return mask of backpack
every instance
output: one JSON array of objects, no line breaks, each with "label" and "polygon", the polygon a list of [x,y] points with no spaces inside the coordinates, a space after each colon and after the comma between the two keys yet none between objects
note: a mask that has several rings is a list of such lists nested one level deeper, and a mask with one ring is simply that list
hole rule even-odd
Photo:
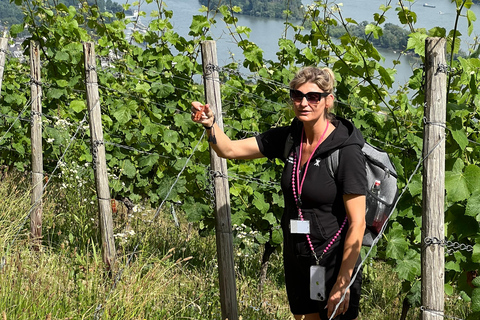
[{"label": "backpack", "polygon": [[[373,241],[382,230],[383,226],[387,221],[398,197],[397,176],[396,170],[387,153],[383,150],[365,142],[362,151],[365,158],[365,162],[368,188],[366,198],[366,229],[362,244],[364,246],[372,246]],[[336,149],[325,158],[327,162],[327,169],[330,173],[331,177],[335,179],[338,167],[340,154],[340,149]],[[289,134],[286,141],[284,154],[286,160],[293,145],[293,137]]]}]

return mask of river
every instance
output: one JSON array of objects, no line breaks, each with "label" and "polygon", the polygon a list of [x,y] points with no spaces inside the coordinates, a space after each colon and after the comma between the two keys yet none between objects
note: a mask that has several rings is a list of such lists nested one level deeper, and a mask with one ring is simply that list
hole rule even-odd
[{"label": "river", "polygon": [[[255,17],[238,15],[238,25],[248,27],[252,30],[249,39],[260,47],[264,52],[264,58],[275,61],[278,48],[278,39],[285,35],[285,19],[278,19]],[[444,27],[448,31],[454,28],[456,9],[455,4],[448,0],[427,0],[429,6],[424,6],[425,2],[419,2],[411,3],[407,1],[402,2],[417,14],[417,21],[414,25],[415,28],[424,28],[429,29],[437,26]],[[339,6],[343,18],[353,18],[358,22],[367,21],[372,22],[374,13],[380,12],[379,7],[389,3],[396,5],[397,1],[379,0],[342,0],[336,2],[331,1],[332,6],[335,2]],[[193,15],[203,14],[198,11],[202,7],[197,0],[163,0],[169,10],[173,11],[172,23],[175,31],[187,38]],[[218,61],[220,66],[227,64],[241,55],[241,51],[234,42],[228,33],[223,22],[217,18],[217,26],[212,31],[212,36],[217,42],[217,51]],[[384,67],[393,67],[393,60],[400,60],[401,64],[396,67],[397,71],[396,79],[398,84],[404,84],[412,74],[412,69],[419,67],[418,61],[407,56],[388,50],[378,49],[385,59]],[[458,28],[462,34],[462,48],[465,52],[475,35],[467,37],[468,32],[466,17],[460,19]],[[142,2],[140,9],[148,14],[143,23],[148,26],[148,18],[150,10],[157,10],[157,5],[153,2],[149,4]],[[397,12],[393,6],[386,14],[387,22],[398,24]],[[471,9],[480,20],[480,5],[473,5]],[[293,31],[289,28],[286,37],[293,38]],[[474,29],[480,27],[480,23],[478,19],[474,24]],[[313,2],[310,0],[304,0],[305,6]]]}]

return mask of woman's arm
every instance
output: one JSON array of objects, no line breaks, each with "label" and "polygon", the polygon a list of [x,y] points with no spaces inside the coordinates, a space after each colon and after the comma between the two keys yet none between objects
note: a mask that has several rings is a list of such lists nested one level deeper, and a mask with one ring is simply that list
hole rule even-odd
[{"label": "woman's arm", "polygon": [[[327,304],[328,310],[328,316],[330,317],[345,291],[351,280],[352,274],[360,252],[366,225],[365,219],[366,201],[366,197],[363,195],[344,195],[344,202],[349,224],[344,244],[342,264],[341,265],[337,280],[332,290]],[[342,314],[347,311],[349,303],[349,292],[347,292],[345,299],[340,305],[337,311],[337,314]]]},{"label": "woman's arm", "polygon": [[[215,140],[209,139],[211,148],[216,152],[219,157],[230,159],[254,159],[264,157],[259,148],[256,140],[254,137],[240,140],[231,141],[214,121],[215,118],[213,113],[208,104],[203,105],[199,102],[192,102],[192,120],[205,126],[209,137],[214,137]],[[203,112],[200,117],[195,117],[198,111],[203,110]]]}]

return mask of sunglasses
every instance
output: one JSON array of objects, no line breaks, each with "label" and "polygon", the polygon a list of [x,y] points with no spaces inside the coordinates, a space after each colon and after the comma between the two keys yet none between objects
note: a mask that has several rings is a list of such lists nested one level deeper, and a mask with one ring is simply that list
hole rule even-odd
[{"label": "sunglasses", "polygon": [[322,97],[326,97],[330,95],[330,93],[326,92],[314,92],[302,93],[302,92],[298,90],[290,89],[290,97],[293,101],[297,102],[301,102],[305,97],[309,103],[318,103],[321,99]]}]

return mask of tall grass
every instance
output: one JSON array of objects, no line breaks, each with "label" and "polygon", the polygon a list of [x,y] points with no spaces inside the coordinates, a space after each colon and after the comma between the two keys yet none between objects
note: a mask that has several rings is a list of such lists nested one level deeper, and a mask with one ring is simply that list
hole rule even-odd
[{"label": "tall grass", "polygon": [[[7,250],[11,242],[16,236],[22,224],[26,223],[28,214],[30,207],[30,193],[25,183],[27,178],[23,175],[15,174],[14,177],[9,177],[7,173],[2,172],[2,178],[7,180],[9,183],[0,183],[0,244],[3,250]],[[16,183],[12,183],[12,180],[16,180]],[[7,252],[1,252],[4,254]]]},{"label": "tall grass", "polygon": [[[32,250],[28,239],[29,225],[24,218],[30,209],[29,179],[21,175],[11,175],[0,182],[0,240],[4,262],[0,271],[0,319],[216,319],[221,319],[215,235],[200,236],[195,225],[184,220],[180,212],[180,227],[176,228],[168,210],[162,212],[157,220],[152,222],[154,210],[139,208],[130,218],[129,229],[124,229],[124,224],[116,221],[117,266],[113,278],[104,272],[98,235],[96,209],[93,190],[85,183],[83,188],[67,189],[65,182],[52,183],[44,198],[44,245],[41,251]],[[261,250],[246,251],[235,245],[237,292],[239,313],[243,319],[291,319],[285,292],[281,252],[277,251],[272,255],[266,284],[259,290],[259,277]],[[366,268],[360,320],[400,319],[403,297],[399,294],[401,286],[388,264],[373,260]],[[463,317],[468,313],[468,304],[452,298],[453,303],[447,304],[447,314]],[[419,308],[411,308],[406,319],[419,319]],[[119,219],[125,212],[119,212],[115,218]]]}]

